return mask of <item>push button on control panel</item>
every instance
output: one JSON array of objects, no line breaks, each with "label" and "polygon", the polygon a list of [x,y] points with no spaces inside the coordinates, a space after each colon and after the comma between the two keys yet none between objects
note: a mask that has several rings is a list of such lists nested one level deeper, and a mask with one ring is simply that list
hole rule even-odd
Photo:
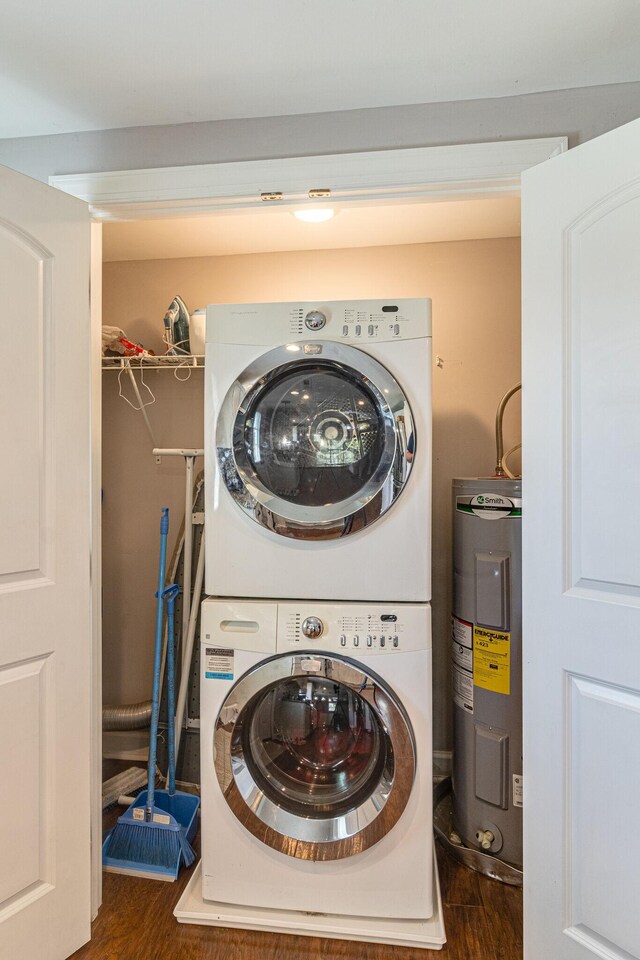
[{"label": "push button on control panel", "polygon": [[[357,617],[347,617],[343,620],[338,621],[337,627],[340,632],[334,635],[333,645],[341,647],[354,652],[355,656],[366,657],[367,654],[381,651],[390,652],[401,649],[403,645],[400,641],[403,635],[404,625],[398,622],[398,615],[394,613],[374,614]],[[324,624],[330,646],[332,632]],[[377,632],[381,630],[386,632]]]},{"label": "push button on control panel", "polygon": [[358,323],[355,327],[355,334],[356,336],[360,336],[362,331],[361,325],[359,324]]}]

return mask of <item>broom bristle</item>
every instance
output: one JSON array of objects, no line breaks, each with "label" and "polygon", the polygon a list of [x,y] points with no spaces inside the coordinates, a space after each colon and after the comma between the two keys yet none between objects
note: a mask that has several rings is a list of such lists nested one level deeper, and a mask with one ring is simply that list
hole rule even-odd
[{"label": "broom bristle", "polygon": [[194,861],[195,855],[182,830],[172,830],[160,829],[146,823],[119,823],[114,828],[106,855],[111,859],[130,862],[136,864],[164,867],[174,869],[183,859],[186,867]]},{"label": "broom bristle", "polygon": [[179,834],[182,857],[185,867],[189,867],[196,860],[196,855],[184,832],[181,830]]}]

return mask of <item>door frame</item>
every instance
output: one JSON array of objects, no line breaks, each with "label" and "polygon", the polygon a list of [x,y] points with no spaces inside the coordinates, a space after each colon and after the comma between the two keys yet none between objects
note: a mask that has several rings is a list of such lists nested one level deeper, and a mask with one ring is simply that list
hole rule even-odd
[{"label": "door frame", "polygon": [[101,367],[102,347],[102,224],[93,220],[91,225],[90,292],[91,341],[91,545],[91,629],[91,699],[92,707],[91,730],[91,802],[92,806],[91,827],[91,900],[92,920],[96,917],[102,901],[102,615],[102,449],[102,371]]},{"label": "door frame", "polygon": [[309,191],[329,191],[329,196],[311,199],[314,205],[353,202],[465,199],[520,194],[520,174],[527,169],[568,150],[568,137],[547,138],[402,149],[161,168],[51,176],[49,184],[88,202],[95,220],[122,221],[208,215],[227,210],[273,208],[309,202]]},{"label": "door frame", "polygon": [[93,350],[92,377],[93,414],[92,419],[92,524],[94,548],[92,641],[94,718],[92,733],[92,903],[95,916],[102,900],[102,823],[101,790],[102,782],[101,677],[102,645],[100,621],[101,572],[99,568],[101,512],[101,369],[100,365],[101,321],[101,222],[205,216],[230,210],[271,210],[309,201],[309,190],[330,190],[330,196],[313,199],[312,203],[432,202],[520,195],[521,172],[568,150],[568,136],[519,140],[382,150],[366,152],[121,171],[95,172],[49,177],[49,184],[88,202],[94,219],[92,269],[92,336]]}]

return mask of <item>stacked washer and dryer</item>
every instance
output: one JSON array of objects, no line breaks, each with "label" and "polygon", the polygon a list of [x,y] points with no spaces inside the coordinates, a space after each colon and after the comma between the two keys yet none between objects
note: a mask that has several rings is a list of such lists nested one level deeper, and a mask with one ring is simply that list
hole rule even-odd
[{"label": "stacked washer and dryer", "polygon": [[202,895],[205,901],[273,911],[336,915],[341,936],[349,936],[349,917],[420,921],[432,917],[434,902],[432,838],[431,507],[431,301],[405,300],[212,306],[208,309],[206,360],[206,599],[202,608],[201,660]]}]

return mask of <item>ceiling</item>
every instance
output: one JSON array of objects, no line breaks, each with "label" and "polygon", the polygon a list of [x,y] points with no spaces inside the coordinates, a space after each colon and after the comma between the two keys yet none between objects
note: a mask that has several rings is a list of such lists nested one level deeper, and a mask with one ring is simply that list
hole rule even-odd
[{"label": "ceiling", "polygon": [[517,236],[520,232],[520,198],[506,196],[495,198],[431,202],[356,204],[333,205],[336,215],[333,220],[318,224],[300,222],[293,215],[294,206],[287,210],[228,211],[198,218],[105,223],[103,227],[103,256],[106,261],[164,259],[316,249],[333,249]]},{"label": "ceiling", "polygon": [[200,0],[156,0],[154,4],[119,0],[59,0],[55,3],[3,0],[0,39],[0,138],[158,124],[296,114],[404,104],[495,97],[640,79],[640,3],[636,0],[455,0],[324,0],[322,4],[308,0],[219,0],[205,4]]}]

